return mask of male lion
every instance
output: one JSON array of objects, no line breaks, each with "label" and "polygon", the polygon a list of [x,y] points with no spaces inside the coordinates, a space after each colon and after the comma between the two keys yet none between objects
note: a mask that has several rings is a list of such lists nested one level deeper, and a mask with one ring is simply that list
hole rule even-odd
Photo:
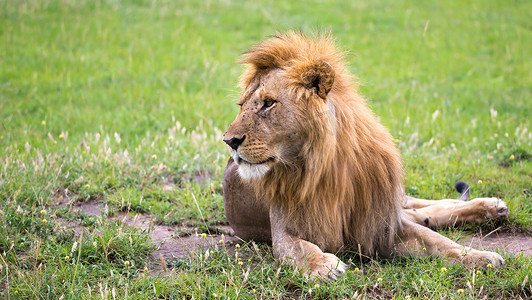
[{"label": "male lion", "polygon": [[224,197],[227,216],[237,235],[245,239],[272,240],[274,256],[313,276],[335,278],[343,273],[346,267],[333,253],[343,248],[361,248],[363,255],[384,257],[395,254],[424,256],[436,255],[471,266],[491,265],[497,267],[503,265],[503,258],[497,253],[477,250],[462,246],[426,227],[441,227],[463,222],[480,222],[507,216],[508,210],[504,202],[494,198],[479,198],[465,203],[470,188],[463,182],[457,184],[457,189],[463,192],[461,199],[436,201],[417,199],[405,195],[402,183],[403,174],[400,155],[389,132],[378,122],[362,97],[356,93],[356,88],[343,63],[343,54],[336,50],[330,36],[321,36],[311,39],[301,33],[288,32],[259,43],[246,52],[242,61],[247,67],[241,79],[240,112],[225,133],[223,140],[230,146],[231,156],[224,177]]}]

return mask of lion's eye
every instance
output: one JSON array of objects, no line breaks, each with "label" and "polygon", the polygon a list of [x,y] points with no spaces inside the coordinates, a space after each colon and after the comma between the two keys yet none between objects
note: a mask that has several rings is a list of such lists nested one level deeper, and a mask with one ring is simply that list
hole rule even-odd
[{"label": "lion's eye", "polygon": [[265,100],[264,103],[264,108],[266,108],[270,107],[275,104],[276,101],[275,100],[267,99],[269,100]]}]

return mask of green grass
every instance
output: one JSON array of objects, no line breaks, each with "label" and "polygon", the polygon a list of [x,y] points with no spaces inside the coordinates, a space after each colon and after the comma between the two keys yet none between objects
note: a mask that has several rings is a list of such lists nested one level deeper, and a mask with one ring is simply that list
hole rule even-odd
[{"label": "green grass", "polygon": [[[333,297],[340,298],[358,295],[385,298],[434,298],[531,297],[532,258],[507,255],[504,269],[477,272],[458,266],[447,266],[439,259],[398,259],[360,263],[354,254],[342,253],[344,261],[351,260],[352,270],[338,281],[330,283],[306,282],[302,276],[274,261],[267,245],[243,244],[240,250],[243,264],[221,245],[207,249],[213,254],[166,262],[172,270],[168,276],[154,276],[153,246],[146,232],[125,226],[112,217],[120,212],[150,214],[157,223],[211,233],[215,225],[226,223],[220,185],[228,153],[220,137],[238,111],[236,83],[243,67],[237,64],[240,53],[277,30],[302,29],[308,32],[331,29],[340,48],[348,51],[349,69],[359,77],[360,90],[381,120],[397,139],[406,165],[405,186],[409,194],[426,198],[454,198],[453,182],[463,179],[472,185],[472,197],[493,196],[505,199],[512,214],[507,222],[466,227],[475,231],[501,226],[506,230],[532,231],[532,132],[530,121],[532,114],[532,26],[530,1],[308,1],[301,3],[282,1],[102,1],[0,0],[0,295],[6,298],[155,298],[224,298]],[[109,208],[98,218],[73,212],[72,204],[97,200]]]}]

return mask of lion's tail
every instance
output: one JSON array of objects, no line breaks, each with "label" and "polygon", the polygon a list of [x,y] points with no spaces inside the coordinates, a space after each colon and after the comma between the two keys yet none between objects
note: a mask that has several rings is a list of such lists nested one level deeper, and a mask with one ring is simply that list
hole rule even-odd
[{"label": "lion's tail", "polygon": [[470,193],[470,186],[465,182],[461,180],[460,180],[455,183],[455,188],[461,195],[458,199],[458,200],[467,201],[469,197]]}]

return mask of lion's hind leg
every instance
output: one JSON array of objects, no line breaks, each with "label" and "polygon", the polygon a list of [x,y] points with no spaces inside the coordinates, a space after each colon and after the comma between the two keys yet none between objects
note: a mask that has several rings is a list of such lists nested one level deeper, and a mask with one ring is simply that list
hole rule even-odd
[{"label": "lion's hind leg", "polygon": [[456,204],[460,203],[469,199],[470,191],[470,187],[465,181],[460,180],[455,183],[455,189],[462,195],[458,199],[454,200],[448,199],[436,200],[432,200],[420,199],[405,195],[404,202],[403,200],[402,207],[405,209],[417,209],[438,204],[444,204],[442,203],[451,204]]},{"label": "lion's hind leg", "polygon": [[490,265],[493,267],[500,267],[504,262],[503,258],[498,253],[486,251],[481,251],[457,244],[453,241],[426,227],[415,223],[406,218],[402,221],[402,229],[398,233],[394,249],[396,254],[407,255],[411,255],[423,257],[434,255],[455,262],[461,262],[467,267],[482,267]]},{"label": "lion's hind leg", "polygon": [[457,203],[449,202],[457,200],[444,200],[440,203],[418,209],[404,209],[406,217],[418,224],[432,228],[438,228],[458,225],[466,223],[474,223],[478,224],[490,220],[496,220],[504,218],[508,215],[508,209],[504,201],[496,198],[478,198],[470,201]]},{"label": "lion's hind leg", "polygon": [[403,206],[406,217],[415,223],[432,228],[438,228],[452,226],[467,223],[481,223],[490,220],[495,220],[505,218],[508,214],[508,208],[504,201],[496,198],[477,198],[470,201],[466,201],[469,196],[469,185],[462,181],[456,183],[455,187],[461,194],[460,198],[456,200],[447,199],[439,200],[426,200],[405,196],[405,200]]}]

